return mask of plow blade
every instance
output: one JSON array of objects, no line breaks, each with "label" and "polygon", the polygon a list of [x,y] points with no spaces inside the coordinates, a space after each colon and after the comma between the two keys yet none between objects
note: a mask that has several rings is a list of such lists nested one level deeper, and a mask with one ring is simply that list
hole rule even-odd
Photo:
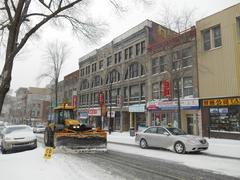
[{"label": "plow blade", "polygon": [[95,136],[80,137],[76,137],[70,136],[72,137],[64,136],[60,136],[62,137],[57,137],[56,142],[56,146],[59,147],[72,150],[76,150],[80,152],[84,152],[99,151],[106,151],[107,149],[107,143],[106,138]]}]

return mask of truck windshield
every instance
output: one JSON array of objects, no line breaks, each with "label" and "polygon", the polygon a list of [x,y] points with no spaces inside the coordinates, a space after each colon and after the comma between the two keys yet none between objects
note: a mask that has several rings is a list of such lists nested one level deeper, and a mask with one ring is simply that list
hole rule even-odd
[{"label": "truck windshield", "polygon": [[60,122],[58,123],[64,123],[64,120],[67,119],[74,119],[73,111],[71,110],[58,110],[56,115],[57,115],[58,118],[56,119]]}]

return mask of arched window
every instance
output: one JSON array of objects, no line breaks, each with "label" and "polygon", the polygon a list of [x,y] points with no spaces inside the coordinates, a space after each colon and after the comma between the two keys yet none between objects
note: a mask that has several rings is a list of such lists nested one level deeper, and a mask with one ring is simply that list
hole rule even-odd
[{"label": "arched window", "polygon": [[120,81],[120,73],[116,70],[112,70],[114,71],[109,72],[107,76],[106,84],[110,84],[110,81],[112,83]]},{"label": "arched window", "polygon": [[80,90],[88,89],[89,87],[89,83],[87,79],[86,79],[82,80],[80,87]]},{"label": "arched window", "polygon": [[129,79],[144,75],[145,73],[144,66],[138,63],[134,63],[130,65],[126,73],[125,74],[125,79]]},{"label": "arched window", "polygon": [[101,76],[97,75],[92,79],[92,87],[96,87],[102,85],[102,80]]}]

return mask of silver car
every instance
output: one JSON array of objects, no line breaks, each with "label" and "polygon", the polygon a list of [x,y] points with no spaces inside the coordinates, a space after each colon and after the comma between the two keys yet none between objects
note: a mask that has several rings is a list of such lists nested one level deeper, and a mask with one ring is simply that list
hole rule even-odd
[{"label": "silver car", "polygon": [[14,150],[18,150],[33,149],[37,147],[37,138],[35,134],[33,132],[30,126],[24,125],[12,125],[10,126],[6,126],[2,132],[1,136],[2,138],[1,146],[1,150],[3,154],[8,152],[9,151]]},{"label": "silver car", "polygon": [[185,134],[184,132],[177,128],[167,128],[158,126],[154,126],[148,128],[142,132],[136,134],[135,140],[137,144],[139,144],[141,148],[156,147],[168,149],[177,153],[181,154],[187,152],[197,152],[205,150],[207,150],[209,145],[206,139],[197,136],[189,135]]}]

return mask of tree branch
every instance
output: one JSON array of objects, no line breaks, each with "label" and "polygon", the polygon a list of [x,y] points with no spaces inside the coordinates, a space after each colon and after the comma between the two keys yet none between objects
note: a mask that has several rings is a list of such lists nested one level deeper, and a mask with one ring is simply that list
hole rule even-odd
[{"label": "tree branch", "polygon": [[14,4],[13,0],[11,0],[12,7],[14,11],[15,12],[16,12],[16,8]]},{"label": "tree branch", "polygon": [[14,21],[13,20],[12,16],[9,5],[8,4],[8,0],[4,0],[5,8],[7,12],[10,22]]},{"label": "tree branch", "polygon": [[[53,18],[61,12],[72,7],[78,3],[82,1],[83,0],[76,0],[71,3],[67,4],[67,5],[62,7],[62,8],[56,10],[56,11],[49,15],[37,24],[28,32],[27,32],[20,42],[18,46],[14,52],[13,51],[12,56],[16,55],[22,48],[25,44],[27,41],[31,36],[33,34],[41,27],[51,19]],[[39,1],[44,3],[43,0],[39,0]]]}]

